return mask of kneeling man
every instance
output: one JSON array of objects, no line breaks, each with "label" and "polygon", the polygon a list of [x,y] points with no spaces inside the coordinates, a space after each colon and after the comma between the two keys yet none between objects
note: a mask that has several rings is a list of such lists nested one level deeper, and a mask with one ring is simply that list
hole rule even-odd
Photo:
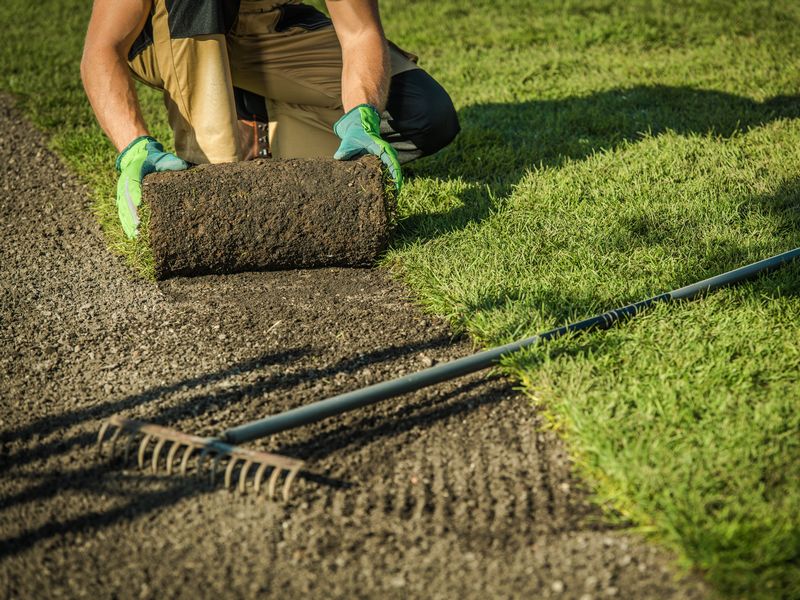
[{"label": "kneeling man", "polygon": [[[382,158],[399,190],[402,185],[402,164],[437,151],[451,142],[459,130],[456,113],[446,90],[416,64],[416,58],[385,39],[376,0],[325,0],[330,18],[310,6],[291,0],[95,0],[81,64],[82,81],[99,123],[119,152],[116,163],[119,174],[117,204],[122,227],[129,238],[137,235],[142,178],[150,172],[185,169],[191,164],[233,162],[269,153],[276,158],[332,157],[345,160],[369,153]],[[177,154],[164,152],[162,145],[150,136],[140,110],[132,78],[163,91]]]}]

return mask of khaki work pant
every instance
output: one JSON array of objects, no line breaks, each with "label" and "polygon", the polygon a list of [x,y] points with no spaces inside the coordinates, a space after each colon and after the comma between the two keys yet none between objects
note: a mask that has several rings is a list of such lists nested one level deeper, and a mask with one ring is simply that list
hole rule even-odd
[{"label": "khaki work pant", "polygon": [[[281,13],[279,6],[288,3],[271,0],[242,0],[237,20],[228,35],[206,35],[175,39],[171,37],[165,0],[153,0],[152,28],[153,43],[129,62],[135,76],[145,83],[163,91],[170,125],[173,129],[177,155],[195,164],[233,162],[243,159],[248,140],[241,140],[233,93],[233,86],[261,95],[266,99],[269,118],[269,140],[271,155],[276,158],[332,157],[340,142],[331,127],[343,113],[341,95],[342,54],[334,29],[330,26],[309,30],[299,26],[278,32],[275,28]],[[411,58],[392,46],[390,51],[392,75],[419,68]]]}]

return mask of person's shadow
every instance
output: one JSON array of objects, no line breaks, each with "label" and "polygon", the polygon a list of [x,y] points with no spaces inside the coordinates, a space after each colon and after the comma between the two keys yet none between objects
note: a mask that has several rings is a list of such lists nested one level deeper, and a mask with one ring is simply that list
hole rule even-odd
[{"label": "person's shadow", "polygon": [[800,116],[800,96],[779,96],[761,102],[729,93],[689,88],[653,85],[603,91],[584,96],[514,103],[490,103],[467,106],[458,112],[462,131],[450,146],[437,154],[408,166],[409,175],[444,180],[462,179],[465,183],[483,184],[465,186],[459,207],[437,213],[414,214],[402,222],[399,244],[432,238],[483,219],[490,213],[495,199],[505,197],[526,172],[536,167],[556,167],[568,160],[580,160],[600,151],[613,149],[623,144],[635,142],[648,135],[657,135],[670,131],[683,135],[695,134],[730,137],[779,119],[793,119]]}]

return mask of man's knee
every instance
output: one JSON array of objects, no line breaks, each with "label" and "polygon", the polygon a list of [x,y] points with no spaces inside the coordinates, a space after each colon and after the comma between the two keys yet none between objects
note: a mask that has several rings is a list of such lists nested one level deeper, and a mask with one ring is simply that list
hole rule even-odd
[{"label": "man's knee", "polygon": [[424,133],[420,140],[420,147],[426,155],[435,153],[450,144],[460,131],[460,126],[455,108],[449,95],[439,83],[432,80],[435,84],[436,90],[431,89],[427,102],[427,120],[425,124]]},{"label": "man's knee", "polygon": [[393,130],[418,148],[421,156],[432,154],[448,145],[456,136],[460,130],[457,114],[449,96],[442,86],[427,73],[419,68],[394,75],[391,81],[389,96],[386,108],[391,117],[389,123]]}]

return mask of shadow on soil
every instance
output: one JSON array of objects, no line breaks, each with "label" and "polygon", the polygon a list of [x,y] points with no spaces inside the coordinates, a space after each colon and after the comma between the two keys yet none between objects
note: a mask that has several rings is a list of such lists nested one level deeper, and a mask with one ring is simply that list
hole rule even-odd
[{"label": "shadow on soil", "polygon": [[[0,498],[0,510],[57,496],[69,490],[120,499],[119,506],[108,509],[90,512],[62,521],[53,521],[0,541],[0,559],[23,551],[41,541],[79,531],[101,530],[121,520],[129,520],[176,503],[186,498],[220,490],[197,478],[179,479],[136,471],[131,475],[119,471],[105,459],[96,458],[86,468],[66,469],[59,463],[35,474],[14,474],[21,479],[36,479],[33,483],[18,493]],[[177,391],[221,382],[234,375],[272,365],[284,364],[309,353],[309,349],[301,348],[280,353],[268,354],[201,377],[190,378],[154,388],[112,403],[70,411],[57,417],[46,418],[20,429],[2,433],[2,443],[23,439],[30,440],[28,447],[3,457],[5,466],[17,466],[35,461],[47,461],[57,455],[66,456],[69,449],[83,447],[82,456],[70,455],[72,461],[87,460],[97,433],[86,429],[98,420],[120,411],[155,401]],[[473,393],[484,381],[473,381],[427,400],[402,405],[388,414],[375,414],[347,421],[312,435],[307,439],[282,445],[276,451],[280,453],[311,460],[320,459],[347,447],[363,448],[382,439],[408,431],[426,429],[441,420],[464,415],[482,406],[499,401],[503,393]],[[199,394],[154,416],[153,422],[171,423],[183,416],[203,414],[213,405],[230,404],[278,389],[289,390],[305,382],[341,373],[353,373],[369,364],[376,364],[415,351],[451,345],[450,336],[441,336],[422,344],[393,346],[322,368],[309,368],[293,373],[266,377],[246,386],[215,392]],[[352,488],[352,483],[308,470],[298,476],[315,485],[338,489]],[[37,445],[31,438],[34,432],[40,435],[58,432],[77,425],[80,430],[70,437],[59,435],[56,441]],[[158,488],[132,492],[123,490],[125,484],[139,479]],[[463,394],[470,394],[465,402]]]},{"label": "shadow on soil", "polygon": [[424,430],[438,421],[464,415],[482,406],[495,403],[499,398],[497,394],[475,394],[466,403],[455,400],[461,395],[476,391],[481,386],[485,385],[485,381],[478,380],[465,384],[446,394],[423,401],[402,406],[393,413],[389,419],[382,415],[368,416],[340,427],[333,431],[325,431],[299,443],[288,444],[280,447],[279,453],[306,458],[323,458],[345,448],[363,448],[383,438],[394,436],[404,432]]},{"label": "shadow on soil", "polygon": [[[185,498],[198,494],[197,484],[192,485],[185,482],[168,484],[156,491],[150,490],[131,495],[125,494],[128,498],[118,506],[100,511],[87,511],[80,515],[67,520],[51,520],[44,524],[8,538],[0,539],[0,559],[20,553],[44,540],[62,537],[80,532],[101,530],[121,520],[129,520],[161,509],[165,506],[174,504]],[[118,477],[108,478],[108,466],[102,465],[80,470],[72,475],[74,479],[66,487],[63,482],[64,473],[48,474],[42,484],[32,487],[29,492],[19,495],[19,502],[34,501],[72,489],[89,490],[96,495],[113,496],[123,496],[115,488],[115,484],[121,483]],[[36,490],[48,492],[43,495],[35,495]]]},{"label": "shadow on soil", "polygon": [[462,194],[460,205],[446,212],[410,216],[401,222],[401,236],[394,244],[400,245],[433,238],[485,219],[528,171],[541,167],[556,167],[569,160],[580,160],[600,151],[613,149],[622,144],[669,131],[685,135],[694,134],[730,137],[781,119],[800,118],[800,96],[780,96],[761,102],[728,93],[684,87],[656,86],[636,86],[563,99],[506,103],[479,104],[463,108],[459,113],[462,131],[450,146],[437,154],[409,167],[407,174],[440,179],[458,179],[483,186],[471,186]]},{"label": "shadow on soil", "polygon": [[[46,436],[83,423],[107,418],[116,413],[154,402],[179,391],[210,386],[239,374],[258,370],[265,367],[286,364],[310,353],[310,348],[300,348],[273,353],[268,353],[256,358],[235,364],[218,372],[180,380],[171,384],[154,387],[141,393],[129,396],[116,401],[97,405],[85,406],[36,420],[22,428],[0,432],[0,444],[6,445],[14,441]],[[51,455],[59,454],[72,447],[91,443],[91,434],[86,433],[72,438],[61,438],[51,443],[38,445],[35,450],[11,454],[3,457],[6,466],[19,465],[35,460],[46,458]],[[185,403],[179,408],[180,412],[191,412],[192,403]],[[163,416],[158,414],[157,420],[164,422]],[[176,409],[169,409],[168,413],[172,413]]]},{"label": "shadow on soil", "polygon": [[[151,422],[168,425],[188,415],[195,417],[247,400],[260,397],[278,390],[290,390],[303,383],[333,376],[340,373],[353,374],[366,366],[378,364],[413,352],[446,347],[453,343],[451,336],[440,336],[425,342],[388,347],[341,361],[330,366],[303,369],[290,373],[279,372],[258,378],[255,382],[206,392],[201,391],[192,397],[173,406],[161,409],[147,419]],[[236,364],[214,373],[185,379],[157,387],[105,404],[83,407],[40,419],[21,428],[0,433],[0,445],[5,446],[11,442],[61,432],[85,422],[96,421],[139,406],[155,403],[175,393],[212,386],[235,376],[272,366],[287,365],[311,353],[311,348],[302,347],[268,354]],[[70,448],[92,444],[95,440],[95,433],[83,432],[71,437],[60,435],[52,442],[40,443],[34,448],[4,455],[3,462],[7,467],[17,466],[63,453]],[[0,509],[4,505],[0,499]]]},{"label": "shadow on soil", "polygon": [[[186,498],[214,492],[223,493],[219,485],[212,487],[202,477],[179,478],[138,471],[132,474],[121,473],[104,461],[81,469],[72,470],[66,473],[59,467],[37,477],[37,482],[20,493],[0,499],[0,510],[30,502],[38,502],[71,490],[102,496],[118,497],[123,500],[120,505],[109,509],[88,512],[67,520],[50,522],[8,538],[0,539],[0,558],[17,554],[44,540],[77,532],[101,530],[123,520],[131,520],[177,503]],[[363,418],[315,435],[308,440],[279,447],[278,453],[315,458],[321,458],[349,446],[363,448],[384,438],[414,429],[418,431],[433,426],[437,421],[466,414],[484,405],[499,401],[502,396],[495,394],[482,395],[469,402],[453,401],[458,397],[473,390],[484,382],[470,382],[449,393],[428,401],[404,406],[389,418],[381,416]],[[311,471],[302,471],[298,477],[314,485],[340,489],[352,488],[355,484]],[[133,478],[157,485],[160,489],[131,492],[120,491]]]}]

